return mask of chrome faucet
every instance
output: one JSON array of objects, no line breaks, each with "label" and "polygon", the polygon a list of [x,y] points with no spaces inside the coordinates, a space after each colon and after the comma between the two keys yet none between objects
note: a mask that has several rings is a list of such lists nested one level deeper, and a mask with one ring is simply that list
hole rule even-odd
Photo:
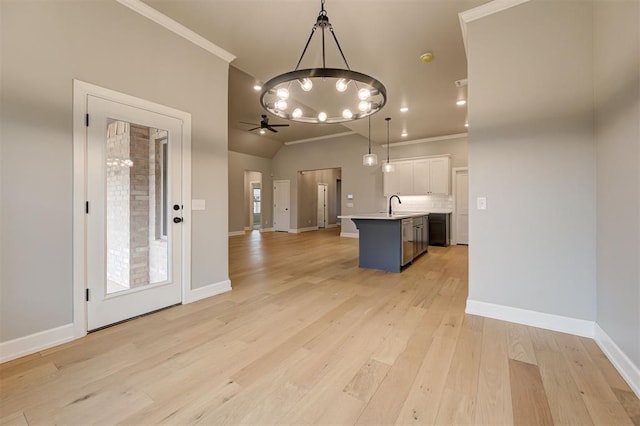
[{"label": "chrome faucet", "polygon": [[388,213],[391,217],[392,213],[392,200],[394,197],[398,199],[399,204],[401,204],[401,201],[398,195],[397,194],[393,194],[393,195],[389,197],[389,206]]}]

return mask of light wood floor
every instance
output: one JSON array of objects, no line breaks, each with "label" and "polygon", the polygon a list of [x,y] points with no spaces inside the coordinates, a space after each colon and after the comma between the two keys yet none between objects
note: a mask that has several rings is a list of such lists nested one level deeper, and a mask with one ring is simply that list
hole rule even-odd
[{"label": "light wood floor", "polygon": [[7,424],[288,424],[537,424],[616,425],[640,424],[640,403],[592,340],[464,314],[467,291],[467,247],[457,246],[446,248],[434,247],[400,275],[357,268],[357,240],[338,237],[336,229],[302,234],[258,233],[230,238],[230,267],[233,292],[188,305],[176,307],[102,330],[77,341],[1,365],[0,423]]}]

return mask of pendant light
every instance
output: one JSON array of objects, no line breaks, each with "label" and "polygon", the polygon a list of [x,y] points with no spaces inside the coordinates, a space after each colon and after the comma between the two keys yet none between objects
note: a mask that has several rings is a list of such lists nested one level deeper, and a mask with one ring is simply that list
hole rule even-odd
[{"label": "pendant light", "polygon": [[382,169],[383,173],[389,173],[394,171],[394,165],[389,162],[390,161],[389,150],[390,149],[389,142],[389,126],[391,118],[390,117],[386,117],[385,119],[387,123],[387,160],[385,164],[384,162]]},{"label": "pendant light", "polygon": [[368,154],[363,155],[363,165],[366,166],[373,166],[377,165],[377,155],[371,153],[371,119],[369,115],[368,120],[369,133],[368,142]]},{"label": "pendant light", "polygon": [[[341,123],[361,119],[377,112],[385,105],[387,98],[385,86],[378,80],[366,74],[351,70],[327,15],[324,4],[326,0],[321,0],[321,9],[302,53],[294,70],[272,78],[262,86],[260,100],[262,107],[271,113],[282,118],[298,122],[319,124],[328,123]],[[299,69],[308,47],[317,29],[321,29],[322,43],[322,67]],[[346,68],[327,68],[325,54],[325,29],[330,32]]]}]

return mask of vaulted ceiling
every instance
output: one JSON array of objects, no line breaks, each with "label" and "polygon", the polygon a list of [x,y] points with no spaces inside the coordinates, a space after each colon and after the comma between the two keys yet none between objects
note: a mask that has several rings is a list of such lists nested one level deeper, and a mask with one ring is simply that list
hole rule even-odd
[{"label": "vaulted ceiling", "polygon": [[[325,8],[351,69],[372,75],[387,87],[388,99],[386,106],[371,118],[371,137],[374,144],[386,143],[386,117],[391,117],[390,141],[414,140],[465,132],[466,106],[456,106],[459,89],[454,82],[467,77],[466,59],[458,13],[484,4],[489,0],[326,0]],[[274,155],[283,143],[348,132],[369,136],[367,119],[342,124],[304,124],[288,122],[292,126],[280,128],[277,134],[269,132],[265,135],[246,132],[252,127],[241,122],[259,123],[261,114],[266,113],[259,104],[259,93],[252,89],[254,84],[264,82],[277,75],[294,69],[320,10],[320,0],[144,0],[149,5],[236,56],[229,73],[229,149],[270,158]],[[315,36],[301,67],[319,67],[321,63],[320,37]],[[331,38],[327,35],[327,67],[343,67],[343,63]],[[419,60],[424,52],[433,52],[434,60],[428,64]],[[269,115],[270,123],[286,123],[283,119]],[[406,113],[399,112],[401,105],[410,108]],[[408,132],[406,137],[401,136],[402,131]]]}]

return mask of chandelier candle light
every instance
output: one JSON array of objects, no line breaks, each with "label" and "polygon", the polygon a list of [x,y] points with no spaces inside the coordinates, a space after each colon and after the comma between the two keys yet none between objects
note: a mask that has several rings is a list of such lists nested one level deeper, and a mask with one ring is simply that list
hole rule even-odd
[{"label": "chandelier candle light", "polygon": [[371,153],[371,119],[369,115],[368,122],[369,131],[368,146],[368,154],[363,155],[363,165],[368,166],[373,166],[377,165],[377,155]]},{"label": "chandelier candle light", "polygon": [[[349,66],[324,8],[325,0],[321,0],[321,9],[298,62],[294,70],[277,76],[266,82],[262,87],[260,102],[265,109],[275,115],[285,119],[306,123],[342,123],[367,117],[379,111],[386,103],[386,88],[380,81],[365,74],[350,70]],[[322,68],[299,69],[301,62],[318,27],[322,30]],[[327,68],[325,57],[325,29],[329,29],[346,68]]]},{"label": "chandelier candle light", "polygon": [[385,164],[384,162],[382,169],[383,173],[389,173],[394,171],[394,165],[389,162],[390,161],[389,148],[390,150],[389,137],[389,126],[391,118],[390,117],[386,117],[385,119],[387,123],[387,160]]}]

